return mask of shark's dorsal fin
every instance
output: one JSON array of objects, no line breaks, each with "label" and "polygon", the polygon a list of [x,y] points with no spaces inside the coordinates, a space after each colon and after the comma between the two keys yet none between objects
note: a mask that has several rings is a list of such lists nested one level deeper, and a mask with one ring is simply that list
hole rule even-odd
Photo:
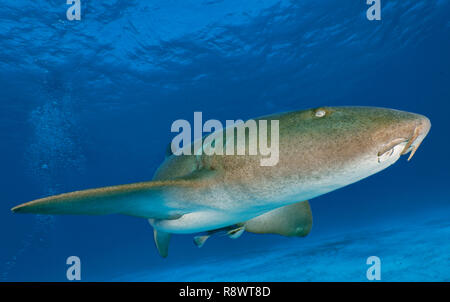
[{"label": "shark's dorsal fin", "polygon": [[312,226],[312,214],[308,201],[301,202],[284,206],[263,214],[245,222],[245,230],[249,232],[264,234],[266,233],[277,234],[285,236],[298,236],[302,237],[307,235],[310,231]]}]

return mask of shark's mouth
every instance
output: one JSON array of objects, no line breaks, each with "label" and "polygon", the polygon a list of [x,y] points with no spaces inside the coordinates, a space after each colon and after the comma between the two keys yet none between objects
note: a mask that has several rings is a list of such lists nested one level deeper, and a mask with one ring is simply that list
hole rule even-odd
[{"label": "shark's mouth", "polygon": [[[378,159],[378,163],[384,162],[386,159],[390,157],[397,151],[396,154],[400,153],[399,151],[397,147],[402,144],[406,144],[405,148],[408,143],[408,139],[404,138],[398,138],[396,139],[395,139],[389,143],[383,146],[381,150],[377,153]],[[404,154],[403,153],[405,149],[403,148],[400,154]]]},{"label": "shark's mouth", "polygon": [[419,127],[416,127],[411,137],[409,138],[398,138],[383,146],[383,147],[378,153],[378,161],[380,164],[382,157],[390,157],[394,152],[396,147],[402,144],[406,144],[405,145],[399,155],[405,155],[410,153],[408,159],[409,162],[414,155],[424,138],[426,134],[421,133]]}]

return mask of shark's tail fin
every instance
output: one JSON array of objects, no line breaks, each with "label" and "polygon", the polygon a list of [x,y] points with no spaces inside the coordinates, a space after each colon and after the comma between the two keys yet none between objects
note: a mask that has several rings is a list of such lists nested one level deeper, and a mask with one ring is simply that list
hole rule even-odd
[{"label": "shark's tail fin", "polygon": [[153,181],[108,187],[78,191],[43,198],[19,205],[10,210],[15,213],[54,214],[85,215],[89,215],[122,214],[146,218],[154,218],[167,219],[168,213],[174,213],[174,209],[167,208],[164,198],[171,189],[175,189],[180,186],[186,185],[187,181],[179,180],[181,181]]}]

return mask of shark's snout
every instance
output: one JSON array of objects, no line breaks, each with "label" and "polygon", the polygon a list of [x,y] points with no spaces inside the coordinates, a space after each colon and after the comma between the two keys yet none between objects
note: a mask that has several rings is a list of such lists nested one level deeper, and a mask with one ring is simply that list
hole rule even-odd
[{"label": "shark's snout", "polygon": [[408,158],[408,162],[412,158],[420,145],[428,133],[431,127],[431,123],[429,119],[422,115],[415,114],[415,120],[414,118],[415,125],[414,129],[405,146],[401,154],[401,155],[410,154]]},{"label": "shark's snout", "polygon": [[379,116],[383,116],[375,122],[375,127],[380,130],[373,132],[372,138],[376,144],[376,148],[378,159],[378,163],[390,162],[392,163],[402,155],[409,154],[408,161],[412,158],[420,145],[428,133],[431,127],[431,123],[429,119],[422,115],[403,111],[389,110],[378,112]]}]

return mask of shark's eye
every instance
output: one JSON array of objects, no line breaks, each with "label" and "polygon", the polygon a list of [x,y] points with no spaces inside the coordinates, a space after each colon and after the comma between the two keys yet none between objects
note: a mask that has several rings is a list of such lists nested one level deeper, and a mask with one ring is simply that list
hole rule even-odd
[{"label": "shark's eye", "polygon": [[320,109],[316,111],[315,114],[316,117],[322,117],[326,115],[326,111],[321,109]]}]

